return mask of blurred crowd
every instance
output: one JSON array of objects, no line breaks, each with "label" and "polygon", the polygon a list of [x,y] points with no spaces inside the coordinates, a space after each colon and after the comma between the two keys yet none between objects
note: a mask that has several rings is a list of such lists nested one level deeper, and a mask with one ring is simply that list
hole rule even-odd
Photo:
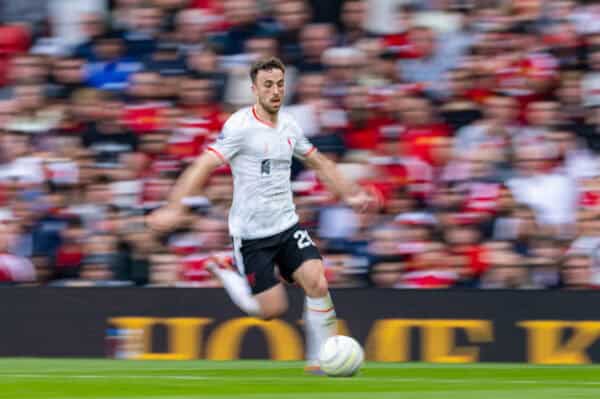
[{"label": "blurred crowd", "polygon": [[190,210],[176,231],[163,236],[147,229],[143,217],[163,203],[179,173],[216,137],[229,114],[253,102],[248,71],[254,59],[277,55],[287,64],[285,110],[296,117],[307,136],[321,151],[338,162],[343,173],[378,196],[379,210],[357,215],[326,190],[313,172],[294,162],[292,175],[297,211],[323,253],[329,284],[340,287],[582,289],[600,286],[600,6],[591,1],[551,0],[437,0],[421,1],[366,0],[326,1],[288,0],[21,0],[1,3],[0,36],[0,283],[63,286],[219,286],[206,269],[210,253],[227,254],[231,247],[226,218],[232,195],[232,178],[227,166],[216,170],[205,190],[185,200]]}]

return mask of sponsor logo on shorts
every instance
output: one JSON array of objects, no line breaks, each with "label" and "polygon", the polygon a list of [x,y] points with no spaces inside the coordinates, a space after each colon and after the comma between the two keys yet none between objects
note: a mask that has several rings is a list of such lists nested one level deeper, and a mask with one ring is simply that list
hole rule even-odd
[{"label": "sponsor logo on shorts", "polygon": [[253,272],[246,275],[247,280],[250,286],[255,286],[256,284],[256,273]]}]

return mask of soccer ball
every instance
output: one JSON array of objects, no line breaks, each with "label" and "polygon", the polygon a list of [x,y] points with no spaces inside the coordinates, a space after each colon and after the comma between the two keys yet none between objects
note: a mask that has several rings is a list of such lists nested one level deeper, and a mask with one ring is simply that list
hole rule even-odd
[{"label": "soccer ball", "polygon": [[364,353],[362,348],[356,340],[348,336],[336,335],[327,339],[320,349],[319,359],[321,370],[330,376],[341,377],[347,377],[352,376],[357,373],[363,362],[364,358]]}]

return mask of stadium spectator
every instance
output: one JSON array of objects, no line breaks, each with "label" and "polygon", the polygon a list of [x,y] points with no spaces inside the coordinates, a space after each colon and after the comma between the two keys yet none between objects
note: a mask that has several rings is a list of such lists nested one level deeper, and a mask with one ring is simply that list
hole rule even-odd
[{"label": "stadium spectator", "polygon": [[224,2],[224,11],[226,20],[230,26],[223,34],[215,38],[217,44],[223,55],[234,55],[244,53],[244,43],[249,39],[256,36],[274,36],[277,30],[272,26],[261,20],[259,7],[256,0],[228,0]]},{"label": "stadium spectator", "polygon": [[199,74],[204,75],[212,80],[215,90],[215,96],[214,100],[219,103],[223,103],[226,84],[227,82],[227,72],[220,69],[218,57],[214,50],[211,46],[207,46],[201,50],[195,50],[188,54],[186,61],[186,65],[188,72],[193,74],[195,72]]},{"label": "stadium spectator", "polygon": [[36,278],[36,274],[35,269],[31,261],[24,257],[12,254],[9,252],[9,248],[14,237],[14,232],[9,224],[4,223],[0,225],[0,284],[19,283],[33,282]]},{"label": "stadium spectator", "polygon": [[298,69],[301,73],[310,72],[322,72],[324,68],[322,57],[323,53],[335,43],[335,38],[336,30],[333,24],[325,23],[312,23],[304,26],[300,33],[300,44],[302,56],[297,65]]},{"label": "stadium spectator", "polygon": [[207,45],[208,37],[208,28],[210,17],[206,12],[200,9],[182,9],[176,15],[174,33],[172,39],[178,44],[178,50],[184,54],[188,54],[193,51],[201,50]]},{"label": "stadium spectator", "polygon": [[302,51],[299,44],[301,28],[309,21],[310,15],[309,6],[305,0],[284,0],[275,2],[274,16],[278,29],[277,37],[279,46],[279,53],[283,61],[287,64],[296,65],[301,61],[302,55]]},{"label": "stadium spectator", "polygon": [[368,34],[365,29],[367,8],[368,5],[366,1],[362,0],[351,0],[343,2],[340,17],[342,25],[339,40],[339,45],[344,46],[351,46]]},{"label": "stadium spectator", "polygon": [[151,2],[140,2],[132,8],[130,18],[124,29],[123,39],[125,40],[127,50],[126,55],[127,57],[140,62],[156,50],[161,32],[165,21],[162,9]]},{"label": "stadium spectator", "polygon": [[463,55],[463,49],[457,46],[450,46],[446,41],[441,39],[441,35],[428,26],[415,26],[408,33],[407,39],[413,47],[413,53],[411,58],[401,59],[398,66],[402,77],[408,82],[417,83],[422,86],[427,93],[437,98],[445,96],[444,89],[442,83],[445,75],[448,71],[458,66]]},{"label": "stadium spectator", "polygon": [[137,60],[128,56],[127,53],[126,43],[120,33],[114,32],[108,32],[96,39],[93,46],[93,57],[86,65],[86,84],[92,87],[103,90],[117,92],[123,91],[127,86],[129,76],[142,68],[142,64]]},{"label": "stadium spectator", "polygon": [[105,16],[101,13],[95,12],[97,13],[87,13],[80,15],[79,23],[81,26],[82,35],[81,42],[76,45],[72,52],[73,56],[87,60],[91,60],[95,57],[93,48],[94,46],[94,41],[106,33],[109,28]]}]

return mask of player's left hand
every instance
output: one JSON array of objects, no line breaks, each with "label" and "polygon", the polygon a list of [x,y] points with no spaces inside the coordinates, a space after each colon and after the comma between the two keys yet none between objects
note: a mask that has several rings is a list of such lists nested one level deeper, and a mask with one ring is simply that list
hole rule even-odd
[{"label": "player's left hand", "polygon": [[363,190],[359,190],[359,191],[346,197],[345,200],[346,204],[353,208],[356,212],[363,213],[368,211],[373,210],[377,207],[377,200],[373,193]]}]

